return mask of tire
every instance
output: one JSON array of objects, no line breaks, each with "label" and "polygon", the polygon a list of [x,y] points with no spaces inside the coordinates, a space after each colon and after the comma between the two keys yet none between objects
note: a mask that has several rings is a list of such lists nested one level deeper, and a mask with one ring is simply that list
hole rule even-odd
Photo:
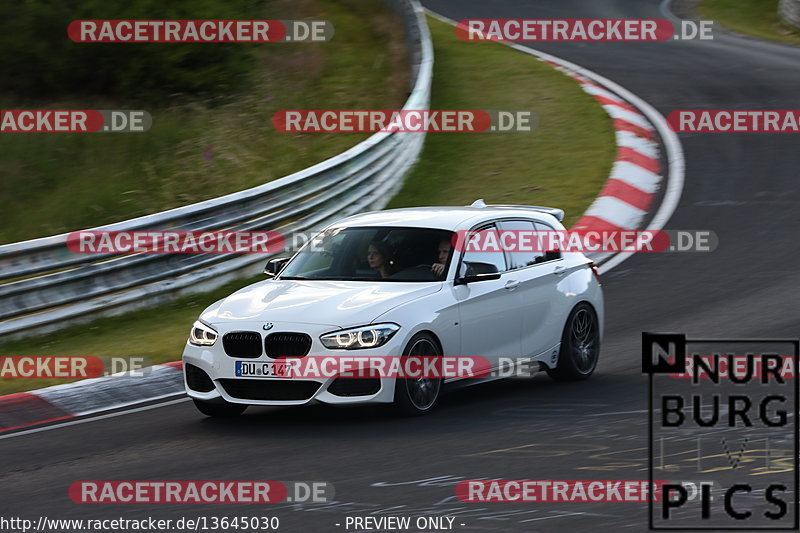
[{"label": "tire", "polygon": [[210,402],[193,399],[196,408],[202,413],[207,416],[217,418],[231,418],[241,414],[249,407],[245,404],[238,404],[232,403],[222,400],[214,402]]},{"label": "tire", "polygon": [[596,367],[598,361],[600,349],[600,337],[599,322],[594,308],[585,301],[574,307],[567,320],[562,334],[560,351],[557,366],[546,371],[552,378],[558,380],[580,380],[589,378]]},{"label": "tire", "polygon": [[[407,379],[397,378],[395,383],[394,406],[398,414],[405,416],[419,416],[429,413],[435,406],[441,394],[443,380],[431,378],[413,378]],[[413,336],[404,350],[403,356],[442,356],[441,350],[435,337],[428,333],[422,332]]]}]

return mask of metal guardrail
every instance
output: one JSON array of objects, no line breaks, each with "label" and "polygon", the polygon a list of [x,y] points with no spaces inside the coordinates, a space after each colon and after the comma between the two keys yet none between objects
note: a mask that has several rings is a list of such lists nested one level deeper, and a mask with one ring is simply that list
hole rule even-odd
[{"label": "metal guardrail", "polygon": [[[166,300],[179,294],[206,291],[224,284],[232,279],[260,271],[269,256],[261,254],[201,254],[179,255],[153,254],[74,254],[67,247],[67,234],[53,236],[0,246],[0,335],[9,338],[58,329],[70,323],[90,320],[99,315],[112,315]],[[285,177],[242,191],[190,205],[92,229],[96,231],[130,231],[271,230],[285,232],[314,230],[342,217],[369,209],[382,209],[402,184],[403,179],[422,149],[425,133],[379,132],[350,149],[325,161]],[[429,105],[433,60],[433,50],[423,11],[417,0],[395,0],[390,3],[403,21],[411,65],[411,91],[403,109],[427,109]]]}]

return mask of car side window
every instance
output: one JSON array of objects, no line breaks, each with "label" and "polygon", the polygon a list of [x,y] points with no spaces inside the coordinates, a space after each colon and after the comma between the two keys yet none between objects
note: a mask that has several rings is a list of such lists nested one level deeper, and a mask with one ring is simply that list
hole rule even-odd
[{"label": "car side window", "polygon": [[[459,272],[459,277],[504,272],[508,269],[505,258],[505,254],[501,251],[485,251],[472,248],[467,244]],[[497,225],[491,224],[478,228],[478,232],[491,231],[498,232]]]},{"label": "car side window", "polygon": [[[557,259],[561,258],[561,252],[558,250],[544,250],[544,257],[541,259],[544,261],[548,261]],[[557,231],[547,224],[543,223],[539,221],[536,221],[535,224],[537,232],[552,232]]]},{"label": "car side window", "polygon": [[523,268],[543,262],[545,259],[545,250],[540,251],[536,249],[536,236],[534,232],[537,229],[532,220],[511,220],[500,222],[501,232],[511,232],[512,236],[508,241],[512,243],[518,243],[508,254],[510,262],[510,269],[514,269]]}]

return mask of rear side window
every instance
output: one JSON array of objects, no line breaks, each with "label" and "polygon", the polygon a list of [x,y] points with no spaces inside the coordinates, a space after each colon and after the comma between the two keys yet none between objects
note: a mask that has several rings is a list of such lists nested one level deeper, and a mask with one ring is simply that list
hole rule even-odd
[{"label": "rear side window", "polygon": [[513,232],[513,239],[511,242],[519,243],[519,246],[514,246],[512,251],[507,252],[510,265],[510,269],[515,269],[522,268],[543,262],[545,259],[545,255],[544,251],[534,250],[538,247],[533,245],[536,241],[534,231],[538,230],[533,221],[527,220],[500,221],[501,230]]},{"label": "rear side window", "polygon": [[[472,250],[468,248],[464,254],[459,273],[459,277],[483,274],[487,274],[503,272],[508,269],[506,264],[505,255],[502,251],[482,251]],[[478,231],[498,230],[497,225],[492,224],[478,228]]]},{"label": "rear side window", "polygon": [[[535,224],[537,232],[553,232],[557,230],[548,225],[542,222],[536,221]],[[548,253],[541,260],[553,260],[561,258],[561,252],[557,250],[544,250]]]}]

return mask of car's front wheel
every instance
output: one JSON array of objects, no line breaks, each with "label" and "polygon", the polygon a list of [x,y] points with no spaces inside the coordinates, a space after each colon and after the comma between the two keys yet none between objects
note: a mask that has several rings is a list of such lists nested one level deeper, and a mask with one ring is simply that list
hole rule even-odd
[{"label": "car's front wheel", "polygon": [[[426,414],[434,408],[440,396],[442,385],[442,379],[438,379],[434,376],[425,376],[417,378],[397,378],[395,385],[394,403],[397,410],[403,415],[414,416]],[[413,336],[406,347],[403,354],[404,357],[440,357],[442,353],[436,340],[430,333],[421,332]]]},{"label": "car's front wheel", "polygon": [[244,404],[237,404],[228,402],[223,400],[219,400],[212,402],[193,399],[195,405],[200,412],[209,417],[222,418],[228,418],[237,416],[241,414],[246,410],[248,406]]},{"label": "car's front wheel", "polygon": [[575,380],[586,379],[593,373],[598,361],[600,346],[600,334],[599,323],[596,312],[589,303],[583,302],[574,307],[566,322],[562,335],[560,352],[556,367],[548,370],[548,374],[554,379],[563,380]]}]

